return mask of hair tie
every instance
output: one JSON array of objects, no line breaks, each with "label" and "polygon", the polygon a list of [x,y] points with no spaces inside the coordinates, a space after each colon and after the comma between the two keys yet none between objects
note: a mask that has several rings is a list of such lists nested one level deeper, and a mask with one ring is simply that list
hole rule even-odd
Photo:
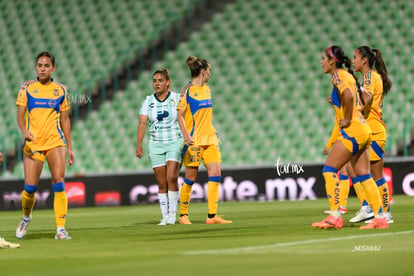
[{"label": "hair tie", "polygon": [[330,48],[329,46],[326,50],[328,54],[328,56],[332,57],[336,62],[342,64],[334,55],[332,49],[331,45]]}]

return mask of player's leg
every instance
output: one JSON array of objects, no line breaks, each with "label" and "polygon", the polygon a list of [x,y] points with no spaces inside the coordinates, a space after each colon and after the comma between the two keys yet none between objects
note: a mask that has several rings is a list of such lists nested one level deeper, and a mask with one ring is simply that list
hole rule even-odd
[{"label": "player's leg", "polygon": [[56,239],[66,240],[71,238],[65,229],[66,219],[68,208],[68,201],[67,196],[65,190],[65,182],[64,178],[65,174],[66,158],[66,146],[60,146],[55,148],[48,151],[46,155],[47,162],[50,169],[51,176],[52,188],[54,192],[54,208],[57,231],[55,238]]},{"label": "player's leg", "polygon": [[360,151],[351,159],[351,163],[363,187],[369,204],[372,208],[375,216],[371,223],[365,226],[361,226],[360,229],[386,228],[388,228],[388,224],[385,217],[383,217],[382,203],[380,197],[376,184],[371,175],[370,161],[369,154],[369,149],[367,148]]},{"label": "player's leg", "polygon": [[167,161],[167,180],[168,192],[167,190],[168,196],[168,207],[169,205],[167,224],[175,224],[176,218],[177,207],[179,199],[178,174],[179,176],[180,167],[180,163],[175,161],[171,160]]},{"label": "player's leg", "polygon": [[[162,216],[162,218],[159,224],[157,225],[165,225],[167,224],[168,214],[168,207],[167,186],[167,168],[164,162],[164,165],[157,165],[157,167],[153,167],[153,169],[158,187],[158,196],[160,208]],[[153,158],[150,159],[153,160]]]},{"label": "player's leg", "polygon": [[208,212],[206,220],[206,224],[217,224],[232,223],[232,221],[223,219],[222,217],[217,214],[219,198],[219,186],[221,182],[221,154],[218,146],[214,145],[209,145],[203,150],[202,155],[202,159],[206,167],[208,175],[207,202],[208,200]]},{"label": "player's leg", "polygon": [[36,199],[35,194],[38,188],[39,180],[43,165],[44,155],[38,152],[33,153],[25,147],[23,156],[25,180],[24,189],[22,193],[22,209],[23,215],[21,220],[16,230],[16,237],[20,239],[26,235],[27,229],[31,221],[33,208],[35,204]]},{"label": "player's leg", "polygon": [[[322,221],[313,223],[312,226],[314,227],[323,229],[328,228],[342,228],[343,222],[341,215],[339,211],[340,201],[339,202],[340,192],[339,182],[337,176],[338,170],[344,166],[349,161],[352,156],[352,144],[350,145],[344,140],[338,139],[335,143],[332,149],[329,153],[322,171],[325,182],[325,187],[330,207],[330,215]],[[346,143],[347,145],[343,144]]]},{"label": "player's leg", "polygon": [[346,214],[347,212],[347,205],[350,187],[350,183],[348,174],[346,169],[347,165],[346,165],[339,170],[339,178],[340,198],[340,210],[341,214]]},{"label": "player's leg", "polygon": [[183,164],[185,167],[185,171],[184,182],[181,187],[180,196],[180,213],[179,224],[191,224],[188,217],[189,213],[189,206],[191,198],[192,186],[196,180],[198,175],[198,170],[201,160],[201,148],[197,146],[193,145],[189,146],[185,145],[183,152]]}]

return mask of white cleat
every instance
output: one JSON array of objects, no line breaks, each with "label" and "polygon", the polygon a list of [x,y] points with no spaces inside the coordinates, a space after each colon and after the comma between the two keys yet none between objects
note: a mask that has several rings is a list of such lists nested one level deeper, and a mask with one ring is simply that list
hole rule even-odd
[{"label": "white cleat", "polygon": [[72,239],[69,235],[67,231],[65,229],[61,228],[62,229],[58,229],[55,236],[55,240],[70,240]]},{"label": "white cleat", "polygon": [[5,238],[0,237],[0,248],[5,249],[10,249],[19,248],[20,246],[20,244],[11,243],[5,240],[3,239]]},{"label": "white cleat", "polygon": [[171,225],[175,224],[176,220],[176,214],[169,214],[169,215],[166,222],[167,224]]},{"label": "white cleat", "polygon": [[164,226],[167,225],[167,218],[169,217],[164,217],[166,218],[163,218],[159,221],[161,222],[156,225],[160,226]]},{"label": "white cleat", "polygon": [[348,221],[351,223],[356,223],[365,221],[370,220],[374,218],[374,213],[367,206],[363,206],[356,214],[356,216],[355,216]]},{"label": "white cleat", "polygon": [[32,219],[32,215],[31,214],[29,218],[26,218],[22,217],[21,221],[18,226],[16,230],[16,238],[19,239],[23,238],[26,234],[27,233],[27,229]]}]

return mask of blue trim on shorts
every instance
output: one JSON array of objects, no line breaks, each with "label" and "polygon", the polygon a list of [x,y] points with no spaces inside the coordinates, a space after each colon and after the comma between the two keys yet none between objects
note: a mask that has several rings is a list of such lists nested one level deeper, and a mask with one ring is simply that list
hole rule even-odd
[{"label": "blue trim on shorts", "polygon": [[65,191],[65,186],[64,182],[57,182],[53,184],[52,187],[54,192],[61,192]]},{"label": "blue trim on shorts", "polygon": [[183,156],[181,157],[184,157],[189,147],[189,145],[188,144],[184,144],[181,155]]},{"label": "blue trim on shorts", "polygon": [[28,193],[33,193],[37,191],[38,187],[38,185],[30,185],[25,183],[24,186],[24,190]]},{"label": "blue trim on shorts", "polygon": [[371,149],[372,148],[376,155],[382,159],[384,159],[384,150],[380,147],[376,141],[373,141],[371,145]]},{"label": "blue trim on shorts", "polygon": [[324,165],[323,170],[322,168],[322,173],[330,172],[335,173],[339,172],[337,171],[339,170],[335,168],[330,166]]},{"label": "blue trim on shorts", "polygon": [[385,178],[384,177],[376,181],[376,185],[379,187],[386,183],[387,183]]},{"label": "blue trim on shorts", "polygon": [[210,181],[220,183],[221,181],[221,176],[210,176],[209,178],[208,176],[208,181]]},{"label": "blue trim on shorts", "polygon": [[342,128],[340,131],[340,132],[344,138],[350,141],[351,141],[352,145],[352,155],[354,155],[358,152],[359,148],[359,146],[355,138],[354,137],[350,137]]}]

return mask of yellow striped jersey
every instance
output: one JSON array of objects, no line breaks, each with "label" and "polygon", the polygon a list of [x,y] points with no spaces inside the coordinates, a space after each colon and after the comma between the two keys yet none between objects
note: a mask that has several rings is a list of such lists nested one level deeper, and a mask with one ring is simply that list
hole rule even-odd
[{"label": "yellow striped jersey", "polygon": [[26,107],[26,128],[34,135],[34,142],[27,142],[33,151],[38,151],[47,150],[60,145],[65,145],[66,141],[60,123],[60,112],[69,110],[70,107],[67,90],[65,86],[57,83],[52,80],[49,84],[44,85],[36,79],[24,83],[19,91],[16,103],[17,106],[22,106]]},{"label": "yellow striped jersey", "polygon": [[190,82],[184,86],[181,91],[179,101],[177,106],[177,110],[184,110],[184,119],[186,128],[196,145],[200,146],[218,144],[218,139],[216,131],[213,125],[213,108],[210,88],[206,85],[200,86],[195,85]]},{"label": "yellow striped jersey", "polygon": [[365,91],[372,94],[372,102],[370,112],[366,120],[371,129],[374,134],[387,131],[382,118],[383,98],[384,100],[383,89],[383,83],[381,75],[375,70],[371,70],[366,72],[364,76],[363,84],[362,85]]}]

